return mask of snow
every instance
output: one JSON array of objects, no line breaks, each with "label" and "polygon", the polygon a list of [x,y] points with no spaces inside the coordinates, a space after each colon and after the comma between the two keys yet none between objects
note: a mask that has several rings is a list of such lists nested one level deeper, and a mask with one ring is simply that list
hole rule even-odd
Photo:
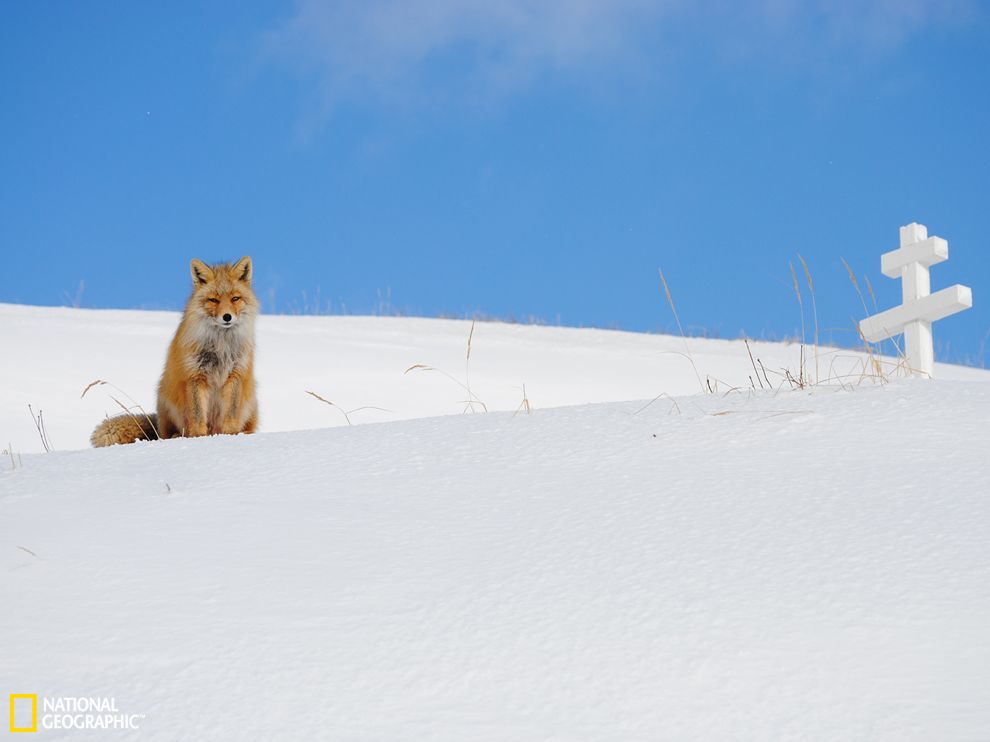
[{"label": "snow", "polygon": [[[44,411],[57,452],[0,460],[0,690],[56,696],[113,696],[122,710],[145,715],[139,732],[42,731],[45,739],[622,740],[691,739],[981,739],[990,727],[990,501],[986,493],[990,375],[981,370],[938,367],[938,380],[830,385],[774,393],[748,390],[749,357],[740,342],[691,340],[697,369],[744,390],[702,395],[679,338],[586,330],[477,324],[472,342],[471,386],[493,413],[423,417],[462,410],[463,389],[438,373],[402,371],[416,362],[439,366],[462,380],[469,323],[405,318],[265,317],[258,331],[263,416],[267,433],[81,450],[93,423],[112,409],[101,386],[78,400],[85,384],[100,377],[149,402],[175,314],[83,311],[2,306],[0,316],[8,339],[0,386],[0,430],[23,452],[38,438],[24,409],[29,400]],[[339,413],[304,394],[305,388],[350,405],[375,404],[393,411],[356,413],[355,420],[385,420],[348,427]],[[797,367],[797,347],[759,343],[752,348],[769,368]],[[517,414],[523,382],[536,410]],[[826,354],[852,370],[859,361],[846,352]]]}]

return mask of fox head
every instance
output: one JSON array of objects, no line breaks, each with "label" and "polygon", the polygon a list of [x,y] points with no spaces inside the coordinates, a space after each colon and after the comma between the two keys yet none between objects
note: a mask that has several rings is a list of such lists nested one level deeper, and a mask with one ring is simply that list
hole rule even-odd
[{"label": "fox head", "polygon": [[250,257],[243,257],[234,264],[217,264],[210,266],[197,259],[193,259],[190,264],[190,270],[193,282],[193,291],[188,308],[202,318],[215,324],[218,328],[225,329],[233,327],[256,314],[258,310],[258,302],[251,288],[252,264]]}]

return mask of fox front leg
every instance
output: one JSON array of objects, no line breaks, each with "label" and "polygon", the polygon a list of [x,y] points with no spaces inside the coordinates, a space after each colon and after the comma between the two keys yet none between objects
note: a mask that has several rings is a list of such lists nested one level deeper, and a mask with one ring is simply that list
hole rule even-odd
[{"label": "fox front leg", "polygon": [[221,433],[235,435],[243,431],[244,426],[243,415],[243,381],[239,374],[234,372],[227,380],[221,389]]},{"label": "fox front leg", "polygon": [[208,386],[205,379],[194,379],[189,383],[187,391],[189,402],[187,417],[185,421],[185,435],[191,437],[204,436],[208,434],[207,420],[208,410]]}]

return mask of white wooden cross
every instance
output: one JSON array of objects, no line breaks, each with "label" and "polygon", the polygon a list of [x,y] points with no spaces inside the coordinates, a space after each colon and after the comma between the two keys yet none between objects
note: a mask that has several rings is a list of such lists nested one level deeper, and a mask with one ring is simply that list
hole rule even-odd
[{"label": "white wooden cross", "polygon": [[934,363],[932,322],[972,307],[972,292],[969,287],[957,284],[931,295],[929,266],[949,259],[947,240],[937,237],[929,237],[925,225],[913,223],[900,228],[900,248],[882,255],[881,270],[885,276],[902,279],[902,305],[863,319],[859,324],[864,339],[869,342],[877,342],[904,333],[904,356],[910,372],[929,377],[933,377]]}]

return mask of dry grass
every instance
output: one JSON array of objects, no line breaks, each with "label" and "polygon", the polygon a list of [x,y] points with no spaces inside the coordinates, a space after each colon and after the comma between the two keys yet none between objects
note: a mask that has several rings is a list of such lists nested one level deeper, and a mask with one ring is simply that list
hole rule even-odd
[{"label": "dry grass", "polygon": [[[911,372],[896,341],[891,341],[898,359],[892,362],[882,357],[879,352],[879,348],[867,342],[860,331],[858,321],[851,318],[852,331],[859,338],[862,355],[854,355],[837,348],[822,348],[814,281],[807,261],[798,254],[811,302],[813,329],[814,373],[809,369],[806,359],[806,344],[805,298],[796,270],[791,262],[789,266],[791,285],[798,303],[801,316],[801,346],[798,370],[784,369],[777,370],[767,369],[759,358],[754,358],[751,348],[746,344],[751,364],[758,378],[760,369],[767,386],[775,391],[784,387],[798,389],[825,384],[837,384],[847,389],[866,382],[883,384],[888,382],[892,375],[900,373],[907,375]],[[870,314],[864,294],[854,273],[846,260],[841,259],[865,313]],[[864,278],[875,310],[876,298],[868,278]],[[837,368],[845,362],[850,362],[850,367],[844,370]],[[776,383],[771,382],[771,375]]]},{"label": "dry grass", "polygon": [[522,384],[522,399],[519,406],[518,406],[513,414],[513,418],[523,410],[527,415],[531,414],[532,410],[530,402],[527,395],[525,384]]},{"label": "dry grass", "polygon": [[43,417],[43,411],[39,408],[38,414],[34,413],[32,406],[28,404],[29,413],[35,426],[41,440],[43,446],[46,453],[51,453],[54,449],[50,441]]},{"label": "dry grass", "polygon": [[476,322],[472,320],[468,336],[465,360],[465,385],[468,391],[469,400],[472,398],[473,394],[471,390],[470,377],[470,360],[472,348],[473,335],[474,333]]},{"label": "dry grass", "polygon": [[[752,372],[748,377],[749,384],[740,387],[708,374],[701,385],[704,392],[726,396],[733,393],[742,393],[748,390],[777,392],[787,388],[798,390],[821,384],[837,383],[845,387],[866,381],[886,381],[889,367],[868,347],[867,359],[847,354],[840,356],[837,349],[824,350],[821,346],[821,331],[817,311],[816,287],[809,265],[800,253],[797,257],[802,269],[812,312],[813,346],[814,367],[809,369],[807,341],[807,324],[805,309],[805,295],[795,266],[789,262],[791,285],[798,303],[801,322],[801,336],[795,340],[800,344],[798,368],[795,372],[788,368],[768,369],[761,359],[755,355],[748,338],[743,338]],[[686,336],[664,275],[660,270],[661,287],[673,313],[685,345],[685,353],[669,351],[686,358],[691,364],[700,382],[700,375],[686,342]],[[853,359],[860,367],[842,374],[835,367],[839,358]],[[644,409],[665,396],[661,394],[646,404]],[[823,374],[823,364],[827,364],[828,374]]]},{"label": "dry grass", "polygon": [[337,404],[312,391],[307,390],[305,393],[328,405],[333,407],[342,413],[348,425],[353,425],[350,415],[365,410],[375,410],[385,412],[390,412],[390,410],[374,406],[362,406],[348,410]]},{"label": "dry grass", "polygon": [[662,398],[666,398],[671,403],[671,407],[668,411],[668,415],[673,413],[675,411],[679,414],[681,414],[681,410],[675,398],[665,393],[661,393],[652,399],[644,405],[631,414],[634,416],[637,415],[645,410]]},{"label": "dry grass", "polygon": [[846,270],[853,286],[861,302],[863,309],[866,314],[869,314],[869,311],[855,275],[849,264],[844,258],[840,258],[840,259]]},{"label": "dry grass", "polygon": [[[754,372],[755,377],[760,386],[761,390],[765,388],[755,361],[749,343],[748,339],[744,339],[744,341]],[[753,376],[750,376],[750,382],[754,389],[756,385],[753,381]]]},{"label": "dry grass", "polygon": [[451,374],[442,369],[424,364],[414,364],[405,370],[403,374],[407,374],[413,371],[436,372],[444,376],[452,381],[466,391],[469,399],[463,400],[459,400],[457,404],[465,404],[464,412],[477,412],[474,408],[475,404],[485,412],[489,411],[487,405],[471,391],[469,387]]},{"label": "dry grass", "polygon": [[662,270],[658,268],[659,277],[668,303],[674,316],[685,348],[685,353],[693,369],[700,388],[703,393],[706,391],[706,385],[701,381],[701,377],[687,342],[687,338],[685,334],[670,291],[669,287]]},{"label": "dry grass", "polygon": [[790,383],[796,383],[800,388],[804,388],[805,384],[805,367],[804,352],[806,336],[804,309],[803,299],[793,263],[789,263],[789,267],[792,280],[792,284],[799,306],[801,322],[801,338],[799,368],[798,376],[796,381],[788,370],[787,374],[787,378]]},{"label": "dry grass", "polygon": [[437,367],[419,363],[413,365],[404,370],[404,375],[414,371],[433,372],[441,374],[452,381],[464,390],[468,398],[457,403],[465,405],[462,414],[477,412],[475,406],[480,407],[482,411],[487,412],[489,407],[472,391],[470,384],[470,361],[472,349],[473,336],[476,322],[472,320],[468,338],[465,359],[465,381],[462,382],[451,374]]},{"label": "dry grass", "polygon": [[125,397],[132,403],[131,407],[126,406],[118,399],[112,395],[108,395],[113,402],[114,402],[143,429],[144,427],[138,417],[134,413],[135,409],[142,415],[157,438],[161,438],[160,433],[149,413],[129,395],[117,386],[104,380],[97,379],[89,383],[83,390],[80,396],[80,399],[84,398],[91,389],[97,386],[108,386],[117,391],[120,395]]},{"label": "dry grass", "polygon": [[11,465],[11,472],[19,468],[23,468],[22,460],[20,454],[15,454],[13,449],[12,444],[8,443],[8,447],[1,452],[3,456],[9,458]]},{"label": "dry grass", "polygon": [[819,364],[819,330],[816,299],[813,282],[809,268],[803,257],[798,252],[797,256],[803,267],[811,298],[812,304],[814,328],[815,377],[816,383],[820,378]]},{"label": "dry grass", "polygon": [[81,279],[78,285],[74,296],[70,296],[68,292],[63,292],[63,296],[65,299],[67,306],[78,309],[82,306],[82,299],[85,289],[85,281]]}]

